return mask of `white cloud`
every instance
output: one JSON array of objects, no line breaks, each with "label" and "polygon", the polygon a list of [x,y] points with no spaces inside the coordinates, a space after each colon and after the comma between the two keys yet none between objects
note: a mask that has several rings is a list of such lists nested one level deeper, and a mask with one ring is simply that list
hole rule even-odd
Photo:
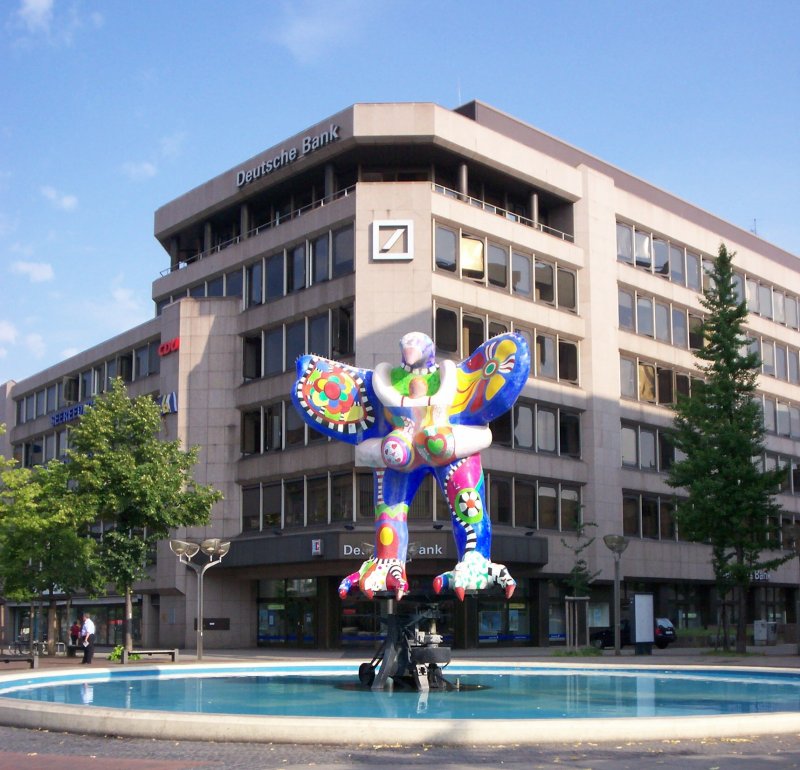
[{"label": "white cloud", "polygon": [[178,157],[182,151],[183,144],[186,138],[186,132],[178,131],[169,136],[163,137],[160,141],[160,152],[162,158],[171,159]]},{"label": "white cloud", "polygon": [[25,336],[24,341],[26,349],[37,359],[41,359],[46,354],[46,346],[43,336],[37,333],[30,333]]},{"label": "white cloud", "polygon": [[18,332],[15,326],[9,322],[0,320],[0,343],[9,344],[15,344],[17,338]]},{"label": "white cloud", "polygon": [[53,10],[54,0],[22,0],[18,11],[18,15],[29,32],[49,32],[53,16]]},{"label": "white cloud", "polygon": [[16,261],[11,266],[11,271],[14,273],[28,276],[31,282],[36,283],[44,282],[53,280],[54,276],[54,272],[52,266],[48,263]]},{"label": "white cloud", "polygon": [[158,169],[156,165],[148,161],[144,161],[139,163],[129,162],[124,163],[122,167],[123,172],[127,177],[133,181],[141,181],[152,178],[158,173]]},{"label": "white cloud", "polygon": [[345,45],[353,36],[363,16],[369,9],[369,5],[357,0],[346,0],[335,3],[331,3],[326,0],[305,0],[301,2],[283,3],[284,20],[277,26],[278,32],[271,35],[272,39],[289,50],[292,56],[302,64],[310,64],[326,56],[334,45]]},{"label": "white cloud", "polygon": [[105,20],[103,14],[97,11],[86,12],[80,0],[59,0],[57,5],[54,0],[20,0],[18,9],[14,18],[16,28],[23,32],[22,37],[15,42],[19,45],[26,45],[44,40],[48,44],[54,46],[71,46],[75,41],[77,34],[88,29],[99,29],[104,26]]},{"label": "white cloud", "polygon": [[41,193],[46,199],[50,201],[58,208],[65,211],[71,211],[77,208],[78,200],[76,196],[62,193],[51,186],[42,186]]},{"label": "white cloud", "polygon": [[152,317],[152,311],[149,303],[143,301],[144,293],[134,291],[121,285],[122,276],[117,276],[110,287],[104,294],[98,295],[93,299],[83,303],[81,307],[85,319],[91,318],[102,324],[108,335],[114,334],[129,329],[142,323]]}]

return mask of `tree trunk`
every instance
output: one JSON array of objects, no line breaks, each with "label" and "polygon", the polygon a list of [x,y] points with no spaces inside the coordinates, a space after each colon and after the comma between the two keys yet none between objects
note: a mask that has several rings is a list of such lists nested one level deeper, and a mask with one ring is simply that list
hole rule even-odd
[{"label": "tree trunk", "polygon": [[54,655],[56,648],[56,642],[59,641],[58,636],[58,622],[57,603],[53,592],[51,589],[48,610],[48,620],[47,625],[48,629],[47,640],[47,647],[48,655]]},{"label": "tree trunk", "polygon": [[738,609],[736,631],[736,653],[746,653],[746,646],[747,640],[746,633],[747,625],[746,620],[747,598],[747,588],[744,586],[737,586],[737,603]]},{"label": "tree trunk", "polygon": [[133,648],[132,627],[132,592],[130,588],[126,588],[125,595],[125,608],[124,631],[124,645],[126,650],[130,652]]}]

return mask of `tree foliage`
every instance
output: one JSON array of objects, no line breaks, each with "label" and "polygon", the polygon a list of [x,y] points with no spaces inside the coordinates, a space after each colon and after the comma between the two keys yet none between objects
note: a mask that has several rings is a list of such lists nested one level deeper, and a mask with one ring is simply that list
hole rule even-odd
[{"label": "tree foliage", "polygon": [[192,475],[199,451],[196,446],[184,451],[178,441],[160,440],[161,412],[159,407],[148,395],[130,399],[122,380],[116,379],[107,393],[97,399],[71,431],[68,464],[80,503],[91,511],[103,532],[100,547],[104,575],[126,599],[126,646],[130,649],[130,597],[132,586],[147,576],[147,553],[174,528],[202,525],[208,522],[213,504],[221,498],[221,494],[210,486],[197,484]]},{"label": "tree foliage", "polygon": [[49,629],[48,642],[52,648],[57,637],[56,598],[60,595],[71,595],[80,589],[95,595],[102,589],[98,582],[96,543],[87,535],[93,515],[81,507],[70,490],[67,469],[61,462],[53,461],[47,466],[34,469],[19,468],[4,470],[0,475],[0,576],[5,596],[18,601],[43,601],[49,605],[48,622]]},{"label": "tree foliage", "polygon": [[600,574],[600,570],[592,572],[583,553],[596,541],[596,536],[589,536],[586,529],[597,527],[597,523],[578,521],[575,527],[575,543],[569,543],[565,538],[561,538],[561,544],[572,552],[574,559],[573,566],[564,581],[572,597],[585,597],[590,595],[590,583]]},{"label": "tree foliage", "polygon": [[702,379],[694,382],[690,396],[678,399],[671,438],[675,448],[684,455],[671,466],[668,483],[687,492],[689,497],[677,499],[676,516],[683,538],[710,544],[714,571],[720,599],[735,587],[738,604],[737,631],[737,649],[744,651],[746,640],[746,597],[755,571],[774,568],[792,556],[762,555],[775,546],[780,509],[773,497],[786,475],[786,469],[764,471],[757,459],[762,457],[764,449],[764,428],[761,408],[754,398],[760,363],[759,356],[750,350],[744,328],[747,311],[745,302],[737,296],[732,265],[733,255],[721,244],[702,303],[707,313],[702,326],[704,346],[695,352]]}]

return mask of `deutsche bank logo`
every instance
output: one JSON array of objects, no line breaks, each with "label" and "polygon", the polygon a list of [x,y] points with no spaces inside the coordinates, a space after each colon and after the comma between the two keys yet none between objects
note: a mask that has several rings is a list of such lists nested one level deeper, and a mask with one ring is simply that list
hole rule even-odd
[{"label": "deutsche bank logo", "polygon": [[377,220],[372,222],[372,260],[377,261],[408,261],[413,260],[414,254],[413,231],[413,220]]}]

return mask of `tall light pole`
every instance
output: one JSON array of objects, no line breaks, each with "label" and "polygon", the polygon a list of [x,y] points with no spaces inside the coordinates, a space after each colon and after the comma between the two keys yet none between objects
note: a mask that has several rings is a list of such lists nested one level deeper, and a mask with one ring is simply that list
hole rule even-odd
[{"label": "tall light pole", "polygon": [[[210,568],[220,563],[222,559],[229,551],[231,543],[227,541],[223,542],[218,538],[211,538],[198,543],[174,539],[170,541],[170,548],[178,557],[180,562],[190,567],[196,572],[198,584],[197,589],[197,613],[196,650],[197,660],[203,660],[203,578],[206,571]],[[200,551],[208,557],[208,561],[204,563],[194,563],[192,560]]]},{"label": "tall light pole", "polygon": [[[792,547],[796,555],[800,556],[800,524],[794,523],[785,528],[785,533],[791,540]],[[795,590],[795,631],[797,650],[797,654],[800,655],[800,582]]]},{"label": "tall light pole", "polygon": [[621,652],[620,623],[621,608],[620,585],[620,559],[622,554],[628,546],[628,541],[623,535],[609,534],[604,536],[603,540],[606,546],[611,550],[614,557],[614,637],[615,655],[619,656]]}]

